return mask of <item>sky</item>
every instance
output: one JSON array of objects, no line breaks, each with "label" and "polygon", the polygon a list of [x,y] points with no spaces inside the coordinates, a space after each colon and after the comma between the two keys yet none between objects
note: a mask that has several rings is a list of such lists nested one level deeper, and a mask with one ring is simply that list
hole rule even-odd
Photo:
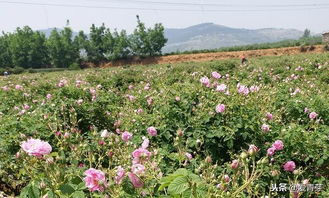
[{"label": "sky", "polygon": [[309,29],[314,33],[321,33],[325,31],[329,31],[329,4],[328,0],[232,0],[69,0],[4,0],[0,0],[0,31],[10,32],[14,31],[16,27],[21,27],[27,25],[36,30],[56,27],[60,28],[65,26],[67,19],[70,21],[70,26],[75,31],[83,30],[88,33],[91,24],[101,25],[103,22],[108,27],[119,30],[124,29],[131,33],[136,26],[136,15],[138,14],[143,22],[148,26],[152,26],[156,23],[161,23],[167,28],[183,28],[202,23],[210,22],[221,25],[237,28],[257,29],[260,28],[292,28],[300,30]]}]

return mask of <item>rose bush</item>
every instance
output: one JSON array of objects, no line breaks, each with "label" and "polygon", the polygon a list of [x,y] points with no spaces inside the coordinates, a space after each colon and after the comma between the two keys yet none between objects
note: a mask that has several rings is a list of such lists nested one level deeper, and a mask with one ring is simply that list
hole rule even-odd
[{"label": "rose bush", "polygon": [[[9,195],[25,197],[222,197],[297,196],[302,197],[313,196],[328,197],[329,117],[328,84],[317,77],[329,73],[328,53],[323,54],[273,57],[251,59],[249,65],[241,67],[237,60],[229,61],[216,61],[201,63],[185,63],[174,65],[162,65],[71,71],[64,73],[44,73],[16,75],[3,77],[0,81],[0,96],[2,100],[0,104],[0,190]],[[322,184],[322,190],[318,192],[271,192],[271,185],[280,183],[301,184],[306,180],[311,184]]]}]

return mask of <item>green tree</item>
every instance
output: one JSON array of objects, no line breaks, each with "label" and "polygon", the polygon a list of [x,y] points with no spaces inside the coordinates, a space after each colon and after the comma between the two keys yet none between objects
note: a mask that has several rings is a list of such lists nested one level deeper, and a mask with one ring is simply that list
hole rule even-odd
[{"label": "green tree", "polygon": [[141,56],[143,57],[148,55],[151,48],[151,43],[150,45],[148,34],[144,23],[141,22],[138,15],[137,16],[137,26],[130,38],[131,42],[131,47],[134,55]]},{"label": "green tree", "polygon": [[2,33],[4,34],[1,36],[0,37],[0,68],[13,67],[12,60],[12,55],[10,50],[9,41],[9,36],[10,35]]},{"label": "green tree", "polygon": [[161,54],[161,50],[167,41],[167,40],[164,36],[164,27],[160,24],[155,24],[154,29],[150,28],[146,29],[145,24],[141,22],[138,15],[137,16],[137,26],[134,32],[131,36],[131,47],[134,55],[141,56],[141,57],[148,56],[160,55]]},{"label": "green tree", "polygon": [[165,45],[167,41],[167,40],[164,36],[164,29],[163,25],[158,23],[157,25],[156,23],[153,29],[149,29],[148,34],[149,39],[151,44],[151,48],[149,52],[149,55],[152,56],[157,55],[161,55],[161,51],[162,49]]},{"label": "green tree", "polygon": [[112,41],[113,48],[112,52],[110,55],[109,59],[112,60],[121,59],[126,58],[131,55],[130,42],[127,34],[125,30],[123,30],[119,33],[116,29],[115,32],[113,34],[113,43]]},{"label": "green tree", "polygon": [[62,31],[58,32],[56,28],[52,31],[50,36],[47,42],[47,45],[51,62],[52,65],[56,67],[65,68],[69,67],[72,64],[77,62],[79,57],[79,47],[75,41],[74,43],[73,37],[73,33],[70,27],[65,27]]},{"label": "green tree", "polygon": [[87,43],[86,47],[86,51],[88,56],[88,60],[93,62],[98,63],[102,61],[106,60],[105,55],[108,50],[105,44],[109,42],[105,40],[105,35],[107,31],[105,26],[103,23],[101,27],[97,27],[93,24],[90,29],[89,41]]},{"label": "green tree", "polygon": [[309,29],[305,29],[303,34],[302,38],[309,38],[311,35],[311,31]]},{"label": "green tree", "polygon": [[26,68],[39,68],[43,67],[48,64],[48,56],[47,49],[45,44],[46,42],[46,38],[44,34],[39,32],[34,32],[30,27],[26,26],[22,28],[17,28],[15,33],[10,36],[9,46],[12,56],[12,61],[14,66]]},{"label": "green tree", "polygon": [[74,39],[74,45],[76,45],[79,51],[79,56],[80,60],[78,61],[86,61],[88,57],[87,56],[86,47],[88,43],[88,38],[84,32],[82,31],[80,31],[76,37]]}]

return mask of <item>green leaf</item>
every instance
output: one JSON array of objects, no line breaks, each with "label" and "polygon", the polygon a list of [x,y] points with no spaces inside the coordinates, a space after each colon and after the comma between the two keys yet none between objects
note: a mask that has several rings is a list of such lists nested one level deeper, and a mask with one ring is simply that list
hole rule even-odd
[{"label": "green leaf", "polygon": [[85,196],[84,192],[81,191],[77,191],[72,194],[72,198],[84,198]]},{"label": "green leaf", "polygon": [[194,198],[192,194],[192,193],[191,189],[187,189],[189,190],[184,191],[182,195],[182,198]]},{"label": "green leaf", "polygon": [[199,183],[203,181],[202,180],[198,175],[191,173],[188,175],[188,177],[190,180],[191,181],[195,183]]},{"label": "green leaf", "polygon": [[81,183],[77,185],[76,190],[83,190],[87,189],[87,188],[84,182],[81,182]]},{"label": "green leaf", "polygon": [[21,192],[19,197],[22,198],[27,198],[28,196],[28,194],[29,186],[27,186],[23,188]]},{"label": "green leaf", "polygon": [[71,195],[75,190],[70,184],[64,184],[60,186],[59,189],[62,193],[67,195]]},{"label": "green leaf", "polygon": [[185,169],[181,168],[177,170],[172,174],[178,175],[187,176],[188,175],[188,171]]},{"label": "green leaf", "polygon": [[71,178],[71,183],[74,184],[78,185],[79,184],[83,181],[82,180],[80,177],[77,176],[75,177],[72,179]]},{"label": "green leaf", "polygon": [[39,198],[40,196],[40,192],[38,188],[33,185],[30,185],[28,192],[28,197],[31,198]]},{"label": "green leaf", "polygon": [[55,198],[55,196],[54,192],[50,191],[48,191],[47,194],[48,198]]},{"label": "green leaf", "polygon": [[319,159],[317,162],[317,166],[319,166],[323,165],[324,161],[323,159]]},{"label": "green leaf", "polygon": [[161,191],[166,187],[168,187],[171,182],[176,178],[180,176],[178,175],[170,174],[172,175],[169,175],[165,177],[160,180],[161,185],[160,186],[158,189],[160,191]]},{"label": "green leaf", "polygon": [[135,189],[133,185],[127,177],[123,180],[122,185],[123,189],[127,194],[131,195],[135,194]]},{"label": "green leaf", "polygon": [[168,187],[168,193],[173,195],[177,194],[181,194],[182,193],[189,188],[189,186],[188,181],[186,176],[180,176],[182,177],[178,177],[172,181]]}]

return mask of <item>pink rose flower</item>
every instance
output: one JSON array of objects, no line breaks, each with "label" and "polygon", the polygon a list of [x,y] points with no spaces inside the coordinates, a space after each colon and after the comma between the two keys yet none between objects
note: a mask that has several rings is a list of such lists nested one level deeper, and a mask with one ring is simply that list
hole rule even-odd
[{"label": "pink rose flower", "polygon": [[152,126],[153,127],[149,127],[147,130],[148,134],[151,136],[156,136],[157,135],[157,131],[156,128]]},{"label": "pink rose flower", "polygon": [[70,133],[66,132],[64,134],[64,138],[69,138],[70,137]]},{"label": "pink rose flower", "polygon": [[263,130],[261,131],[268,132],[270,129],[269,125],[263,124],[261,128]]},{"label": "pink rose flower", "polygon": [[87,170],[83,173],[87,176],[84,179],[86,186],[91,192],[98,191],[103,192],[106,186],[106,182],[105,173],[99,170],[93,169],[95,168],[91,168]]},{"label": "pink rose flower", "polygon": [[260,86],[251,86],[250,89],[251,92],[258,92],[260,88],[258,87]]},{"label": "pink rose flower", "polygon": [[147,102],[149,106],[153,104],[153,98],[152,97],[148,97],[147,100]]},{"label": "pink rose flower", "polygon": [[105,138],[109,137],[109,133],[106,129],[101,132],[101,137],[104,138]]},{"label": "pink rose flower", "polygon": [[220,104],[216,106],[215,111],[218,113],[223,113],[225,110],[225,105],[224,104]]},{"label": "pink rose flower", "polygon": [[17,90],[21,90],[23,87],[20,85],[15,85],[15,89]]},{"label": "pink rose flower", "polygon": [[247,86],[242,85],[238,84],[238,93],[245,95],[248,95],[249,94],[249,90]]},{"label": "pink rose flower", "polygon": [[117,184],[121,184],[122,181],[125,176],[125,171],[120,165],[117,169],[115,180],[116,185]]},{"label": "pink rose flower", "polygon": [[119,127],[121,125],[121,121],[120,120],[116,120],[114,123],[114,127]]},{"label": "pink rose flower", "polygon": [[222,78],[221,77],[221,75],[217,72],[212,72],[212,77],[216,79]]},{"label": "pink rose flower", "polygon": [[51,145],[47,142],[45,142],[39,139],[30,139],[26,141],[24,141],[22,142],[21,147],[28,155],[37,156],[42,156],[48,154],[52,151],[52,149]]},{"label": "pink rose flower", "polygon": [[273,156],[275,153],[276,149],[272,147],[268,149],[267,152],[268,157],[269,156]]},{"label": "pink rose flower", "polygon": [[2,86],[4,87],[1,87],[3,91],[9,91],[9,88],[6,86]]},{"label": "pink rose flower", "polygon": [[293,172],[295,170],[296,166],[294,161],[290,161],[286,162],[283,166],[284,170],[287,171]]},{"label": "pink rose flower", "polygon": [[273,119],[273,115],[270,113],[266,113],[266,119],[268,120],[272,120]]},{"label": "pink rose flower", "polygon": [[185,155],[189,160],[193,159],[193,156],[189,153],[186,152]]},{"label": "pink rose flower", "polygon": [[83,99],[79,99],[75,102],[79,105],[81,105],[83,103]]},{"label": "pink rose flower", "polygon": [[231,168],[233,169],[237,169],[239,165],[239,161],[237,160],[233,160],[231,164]]},{"label": "pink rose flower", "polygon": [[17,160],[20,156],[20,152],[18,152],[15,154],[15,158],[17,158]]},{"label": "pink rose flower", "polygon": [[47,99],[51,99],[52,97],[52,95],[51,94],[47,94],[46,97]]},{"label": "pink rose flower", "polygon": [[226,183],[230,182],[230,178],[229,175],[226,174],[226,176],[225,174],[223,178]]},{"label": "pink rose flower", "polygon": [[144,174],[145,170],[145,169],[144,165],[140,164],[133,164],[131,168],[131,170],[134,174],[139,175]]},{"label": "pink rose flower", "polygon": [[81,87],[82,81],[80,80],[76,80],[76,87],[79,88]]},{"label": "pink rose flower", "polygon": [[134,101],[135,99],[135,97],[131,95],[127,95],[127,97],[129,100],[130,101]]},{"label": "pink rose flower", "polygon": [[144,90],[149,90],[150,89],[150,85],[151,84],[147,83],[144,88]]},{"label": "pink rose flower", "polygon": [[305,185],[309,184],[309,179],[305,179],[301,182]]},{"label": "pink rose flower", "polygon": [[148,148],[149,144],[149,139],[148,138],[144,138],[142,145],[143,150],[144,149]]},{"label": "pink rose flower", "polygon": [[136,110],[136,113],[139,114],[143,113],[143,109],[140,108]]},{"label": "pink rose flower", "polygon": [[208,77],[202,77],[200,80],[201,84],[205,86],[209,87],[210,83],[210,81]]},{"label": "pink rose flower", "polygon": [[67,80],[63,79],[61,80],[60,81],[57,85],[59,87],[63,87],[68,83]]},{"label": "pink rose flower", "polygon": [[313,119],[317,118],[318,114],[316,112],[312,112],[309,114],[309,118],[313,120]]},{"label": "pink rose flower", "polygon": [[249,146],[248,152],[251,156],[252,155],[256,154],[259,150],[260,149],[256,146],[252,144],[252,145]]},{"label": "pink rose flower", "polygon": [[131,182],[135,188],[142,188],[144,184],[143,184],[142,180],[135,174],[130,172],[129,171],[128,176]]},{"label": "pink rose flower", "polygon": [[26,110],[30,109],[30,106],[26,104],[24,104],[23,108]]},{"label": "pink rose flower", "polygon": [[228,88],[227,87],[225,84],[221,84],[216,87],[216,91],[221,92],[226,92],[224,91]]},{"label": "pink rose flower", "polygon": [[122,132],[121,138],[122,136],[122,140],[125,142],[127,142],[132,138],[132,134],[126,131],[123,133]]},{"label": "pink rose flower", "polygon": [[90,88],[90,90],[89,91],[92,96],[96,95],[96,89]]},{"label": "pink rose flower", "polygon": [[139,148],[134,151],[132,153],[133,158],[138,158],[145,157],[149,159],[151,155],[151,151],[150,153],[147,149],[141,148]]},{"label": "pink rose flower", "polygon": [[280,140],[276,140],[272,145],[273,148],[275,148],[275,150],[282,150],[284,146],[282,141]]}]

